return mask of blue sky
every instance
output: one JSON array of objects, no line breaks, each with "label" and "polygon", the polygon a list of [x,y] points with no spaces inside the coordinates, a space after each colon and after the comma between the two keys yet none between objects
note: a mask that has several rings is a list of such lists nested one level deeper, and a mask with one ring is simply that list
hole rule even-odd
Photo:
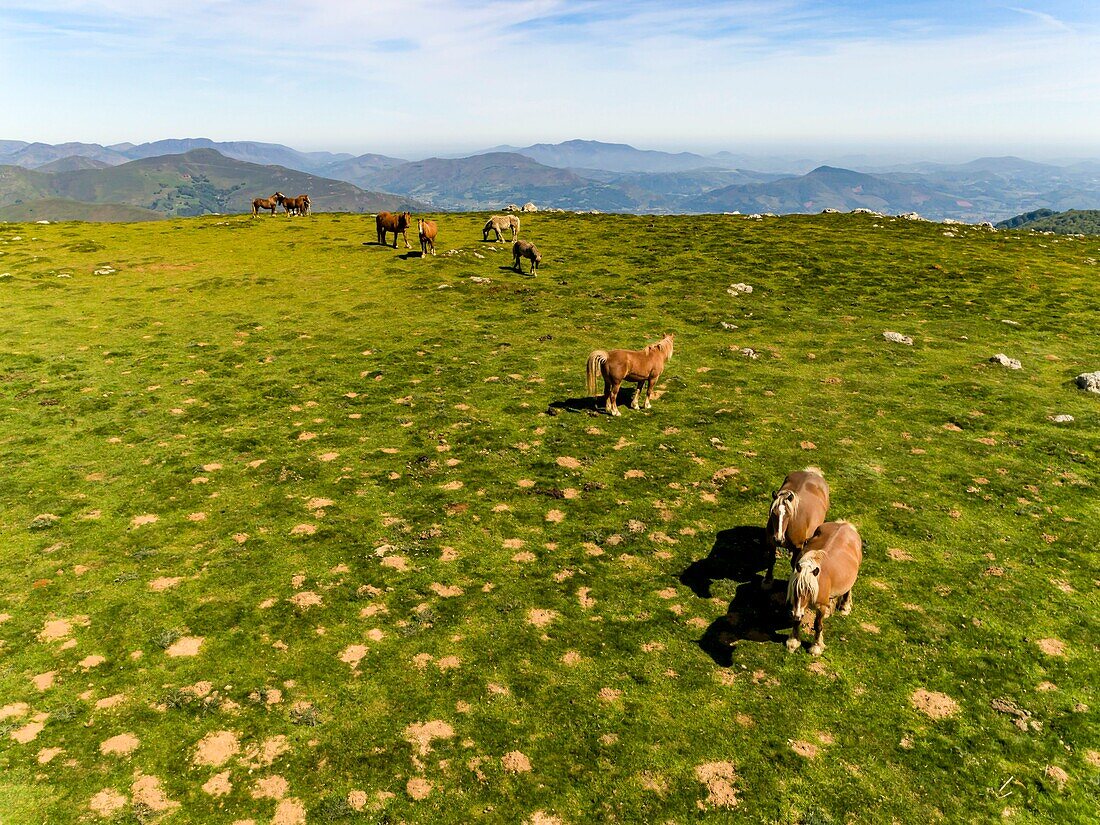
[{"label": "blue sky", "polygon": [[377,1],[373,0],[188,0],[0,0],[0,63],[7,79],[0,121],[0,139],[114,143],[189,136],[276,141],[304,149],[419,155],[583,137],[653,148],[791,153],[888,152],[916,157],[1008,153],[1035,157],[1100,155],[1100,2],[1068,2],[747,0],[619,3],[588,0]]}]

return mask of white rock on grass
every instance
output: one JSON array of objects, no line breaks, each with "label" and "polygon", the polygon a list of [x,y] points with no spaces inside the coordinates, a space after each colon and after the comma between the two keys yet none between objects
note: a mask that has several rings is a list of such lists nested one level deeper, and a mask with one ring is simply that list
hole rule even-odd
[{"label": "white rock on grass", "polygon": [[1100,371],[1089,373],[1083,373],[1077,376],[1076,383],[1079,388],[1094,393],[1100,393]]},{"label": "white rock on grass", "polygon": [[1022,365],[1020,361],[1009,357],[1003,353],[999,353],[988,359],[991,361],[1013,370],[1018,370],[1022,368]]},{"label": "white rock on grass", "polygon": [[736,283],[730,285],[726,292],[732,296],[736,296],[740,294],[751,294],[753,291],[753,287],[744,283]]},{"label": "white rock on grass", "polygon": [[884,339],[893,342],[912,346],[913,342],[912,338],[893,331],[884,331],[883,334]]},{"label": "white rock on grass", "polygon": [[919,213],[915,212],[908,212],[897,215],[898,218],[913,221],[927,221]]},{"label": "white rock on grass", "polygon": [[753,349],[748,347],[744,347],[739,350],[740,354],[752,360],[755,360],[759,358],[759,354]]},{"label": "white rock on grass", "polygon": [[1075,419],[1072,415],[1064,414],[1058,414],[1049,417],[1049,421],[1050,420],[1055,423],[1073,423]]},{"label": "white rock on grass", "polygon": [[722,328],[728,330],[734,330],[739,329],[739,325],[724,321],[720,322]]}]

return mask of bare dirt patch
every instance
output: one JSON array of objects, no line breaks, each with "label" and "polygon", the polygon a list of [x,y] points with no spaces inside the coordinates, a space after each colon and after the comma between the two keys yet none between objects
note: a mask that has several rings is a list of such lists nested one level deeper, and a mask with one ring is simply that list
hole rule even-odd
[{"label": "bare dirt patch", "polygon": [[389,555],[384,557],[381,561],[382,566],[389,567],[400,572],[406,572],[409,568],[409,562],[405,557],[398,555]]},{"label": "bare dirt patch", "polygon": [[197,765],[203,766],[220,767],[230,760],[239,750],[239,742],[236,734],[230,731],[211,731],[199,741],[192,761]]},{"label": "bare dirt patch", "polygon": [[896,561],[912,561],[913,559],[912,555],[903,549],[897,548],[888,548],[887,553],[890,558]]},{"label": "bare dirt patch", "polygon": [[546,513],[545,520],[550,523],[559,523],[564,520],[565,516],[563,511],[556,509],[552,509]]},{"label": "bare dirt patch", "polygon": [[368,649],[366,645],[354,644],[347,647],[342,651],[339,657],[341,661],[355,668],[357,668],[362,659],[367,655]]},{"label": "bare dirt patch", "polygon": [[148,586],[150,590],[157,592],[161,592],[175,587],[183,581],[183,577],[160,577],[149,582]]},{"label": "bare dirt patch", "polygon": [[430,586],[431,590],[441,597],[446,598],[461,596],[464,592],[462,588],[455,586],[447,586],[440,583],[432,583]]},{"label": "bare dirt patch", "polygon": [[411,798],[418,801],[425,799],[429,796],[433,788],[433,784],[428,780],[422,777],[415,777],[408,780],[406,787],[406,791]]},{"label": "bare dirt patch", "polygon": [[166,649],[166,654],[170,657],[188,657],[198,655],[200,648],[204,641],[204,637],[183,636]]},{"label": "bare dirt patch", "polygon": [[135,529],[146,525],[155,523],[159,520],[159,516],[152,514],[143,514],[135,516],[131,519],[131,528]]},{"label": "bare dirt patch", "polygon": [[1047,778],[1054,782],[1061,791],[1069,781],[1068,773],[1060,767],[1052,765],[1048,765],[1044,772]]},{"label": "bare dirt patch", "polygon": [[1063,641],[1053,638],[1046,638],[1038,640],[1037,644],[1040,650],[1045,654],[1057,657],[1064,657],[1066,654],[1066,645]]},{"label": "bare dirt patch", "polygon": [[322,597],[313,591],[300,591],[289,598],[288,600],[297,607],[301,609],[307,609],[311,607],[322,605]]},{"label": "bare dirt patch", "polygon": [[699,803],[700,808],[712,807],[733,808],[739,803],[734,786],[737,777],[733,765],[728,762],[713,762],[696,766],[695,771],[696,778],[707,788],[707,798]]},{"label": "bare dirt patch", "polygon": [[434,720],[428,722],[410,724],[405,730],[405,739],[416,747],[418,755],[423,756],[431,752],[431,742],[436,739],[451,739],[454,735],[454,728],[443,720]]},{"label": "bare dirt patch", "polygon": [[560,456],[555,460],[558,466],[568,469],[577,469],[582,466],[579,460],[570,456]]},{"label": "bare dirt patch", "polygon": [[23,716],[30,712],[30,707],[27,703],[21,702],[16,702],[0,708],[0,721],[12,718]]},{"label": "bare dirt patch", "polygon": [[527,614],[527,622],[530,624],[540,628],[545,627],[552,623],[557,618],[558,614],[555,610],[537,609],[532,608]]},{"label": "bare dirt patch", "polygon": [[604,687],[599,690],[598,694],[598,698],[605,703],[611,703],[616,701],[623,695],[621,690],[608,687]]},{"label": "bare dirt patch", "polygon": [[304,804],[299,800],[295,798],[285,798],[279,801],[274,815],[271,821],[271,825],[304,825],[306,822],[306,810]]},{"label": "bare dirt patch", "polygon": [[262,799],[267,798],[279,800],[284,798],[289,789],[289,784],[285,778],[279,775],[272,775],[257,780],[254,784],[251,793],[252,798],[257,799]]},{"label": "bare dirt patch", "polygon": [[812,759],[818,756],[820,749],[814,744],[801,740],[795,740],[790,742],[790,746],[795,753],[805,758]]},{"label": "bare dirt patch", "polygon": [[179,803],[168,799],[162,788],[158,777],[138,774],[132,784],[131,789],[134,805],[143,805],[155,812],[164,812],[179,808]]},{"label": "bare dirt patch", "polygon": [[44,720],[34,720],[21,727],[14,730],[10,733],[10,738],[18,744],[26,744],[34,740],[45,727]]},{"label": "bare dirt patch", "polygon": [[92,796],[88,806],[94,815],[103,818],[111,817],[127,805],[128,800],[124,795],[112,789],[105,789]]},{"label": "bare dirt patch", "polygon": [[910,702],[913,707],[935,720],[939,720],[951,717],[959,711],[959,705],[955,700],[943,693],[918,689],[910,696]]},{"label": "bare dirt patch", "polygon": [[532,768],[529,758],[520,751],[513,751],[506,754],[502,757],[502,765],[505,771],[515,774],[531,772]]},{"label": "bare dirt patch", "polygon": [[202,785],[202,790],[207,794],[216,797],[224,796],[230,793],[232,789],[232,784],[230,780],[230,771],[227,770],[212,776],[207,782]]},{"label": "bare dirt patch", "polygon": [[67,619],[61,619],[49,620],[44,625],[43,629],[39,632],[38,637],[42,642],[58,641],[62,640],[70,636],[72,632],[72,623]]},{"label": "bare dirt patch", "polygon": [[100,753],[104,755],[128,755],[137,749],[140,743],[137,737],[130,733],[123,733],[112,737],[102,742],[99,747]]},{"label": "bare dirt patch", "polygon": [[311,535],[315,534],[317,531],[317,526],[309,523],[301,523],[290,529],[290,534],[294,536]]}]

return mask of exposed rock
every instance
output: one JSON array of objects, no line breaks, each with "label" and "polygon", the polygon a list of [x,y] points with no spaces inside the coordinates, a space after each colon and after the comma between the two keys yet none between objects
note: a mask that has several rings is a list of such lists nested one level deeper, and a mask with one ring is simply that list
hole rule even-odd
[{"label": "exposed rock", "polygon": [[516,212],[520,211],[520,207],[512,202],[505,207],[504,207],[502,211],[509,212]]},{"label": "exposed rock", "polygon": [[1100,371],[1089,373],[1083,373],[1077,376],[1076,383],[1079,388],[1094,393],[1100,393]]},{"label": "exposed rock", "polygon": [[908,212],[897,215],[898,218],[906,220],[915,221],[927,221],[919,213],[915,212]]},{"label": "exposed rock", "polygon": [[734,297],[740,294],[751,294],[753,291],[753,287],[744,283],[736,283],[730,285],[726,292]]},{"label": "exposed rock", "polygon": [[1064,414],[1059,414],[1050,416],[1049,420],[1055,423],[1071,423],[1075,420],[1072,415]]},{"label": "exposed rock", "polygon": [[913,339],[909,337],[893,331],[884,331],[883,334],[884,339],[893,342],[912,346],[913,342]]},{"label": "exposed rock", "polygon": [[993,232],[997,231],[996,230],[993,224],[987,221],[988,222],[983,222],[977,225],[981,229]]},{"label": "exposed rock", "polygon": [[755,360],[759,358],[759,354],[753,349],[748,347],[744,347],[739,350],[740,354],[750,359]]},{"label": "exposed rock", "polygon": [[759,221],[763,219],[762,214],[754,213],[747,216],[747,218],[751,220],[755,220]]},{"label": "exposed rock", "polygon": [[724,321],[720,322],[722,328],[728,330],[732,330],[739,329],[738,325]]},{"label": "exposed rock", "polygon": [[1022,365],[1020,361],[1009,357],[1002,353],[998,353],[990,358],[989,360],[1010,369],[1017,370],[1021,369]]},{"label": "exposed rock", "polygon": [[532,213],[538,211],[538,207],[532,202],[526,202],[523,206],[521,211],[525,213]]},{"label": "exposed rock", "polygon": [[856,209],[852,210],[851,214],[864,214],[876,217],[885,217],[883,214],[870,209],[861,207]]},{"label": "exposed rock", "polygon": [[840,210],[833,208],[828,207],[823,209],[821,214],[837,214]]}]

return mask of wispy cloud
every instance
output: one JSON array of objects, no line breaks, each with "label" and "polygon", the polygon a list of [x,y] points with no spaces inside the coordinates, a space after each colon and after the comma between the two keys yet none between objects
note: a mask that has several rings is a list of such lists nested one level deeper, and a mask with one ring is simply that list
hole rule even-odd
[{"label": "wispy cloud", "polygon": [[12,103],[0,115],[0,133],[37,138],[129,139],[203,133],[218,137],[255,137],[272,123],[284,124],[278,140],[317,148],[394,149],[405,143],[439,148],[584,136],[652,144],[734,146],[746,140],[946,140],[977,142],[995,137],[1100,140],[1100,126],[1090,114],[1100,93],[1100,11],[1066,1],[1011,8],[990,0],[961,4],[947,0],[913,0],[902,8],[869,0],[639,0],[627,4],[587,0],[422,0],[413,6],[368,0],[300,0],[290,5],[227,0],[0,0],[0,60],[20,69]]}]

